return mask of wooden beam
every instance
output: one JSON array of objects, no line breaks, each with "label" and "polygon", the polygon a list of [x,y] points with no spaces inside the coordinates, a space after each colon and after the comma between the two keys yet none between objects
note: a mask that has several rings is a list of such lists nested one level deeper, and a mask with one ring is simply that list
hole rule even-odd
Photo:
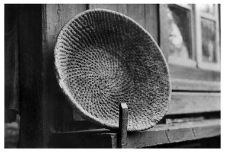
[{"label": "wooden beam", "polygon": [[175,114],[179,114],[198,113],[207,112],[220,111],[220,93],[182,93],[174,92],[172,95],[170,106],[167,115]]},{"label": "wooden beam", "polygon": [[[184,141],[193,140],[218,136],[221,134],[220,127],[220,119],[214,119],[212,120],[206,120],[194,122],[183,123],[171,124],[157,125],[154,127],[145,131],[135,132],[128,132],[127,139],[127,148],[152,147],[150,146],[160,145],[168,143],[175,143]],[[50,147],[59,148],[65,147],[70,148],[117,148],[118,144],[117,132],[106,129],[96,130],[85,132],[87,131],[72,132],[56,133],[52,133]]]}]

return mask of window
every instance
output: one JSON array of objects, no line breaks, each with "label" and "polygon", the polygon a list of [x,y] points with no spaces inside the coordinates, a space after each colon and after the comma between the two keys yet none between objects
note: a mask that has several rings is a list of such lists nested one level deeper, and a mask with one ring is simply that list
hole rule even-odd
[{"label": "window", "polygon": [[220,69],[220,62],[219,33],[218,12],[217,5],[213,4],[199,4],[197,5],[196,6],[196,24],[197,30],[200,32],[197,32],[197,40],[198,48],[197,57],[199,69],[200,68],[208,70],[215,70],[219,71]]},{"label": "window", "polygon": [[161,4],[160,7],[160,46],[169,64],[169,68],[172,81],[172,85],[173,89],[195,90],[220,90],[220,57],[219,16],[219,5],[213,4],[195,4],[197,5],[189,4]]},{"label": "window", "polygon": [[168,38],[170,43],[169,48],[169,55],[168,59],[169,63],[176,64],[178,64],[186,66],[196,66],[194,50],[192,39],[193,39],[193,28],[192,23],[193,21],[191,13],[192,13],[192,7],[189,5],[177,6],[179,5],[171,5],[171,4],[166,6],[167,11],[168,25],[169,26],[168,31],[169,33]]},{"label": "window", "polygon": [[183,5],[173,4],[169,4],[163,6],[165,16],[162,18],[166,19],[167,32],[168,34],[166,36],[169,42],[169,45],[167,45],[167,51],[169,52],[168,59],[169,64],[176,64],[184,66],[192,67],[196,67],[204,69],[215,70],[219,70],[219,60],[220,52],[219,54],[218,33],[219,24],[218,21],[218,12],[217,5],[213,4]]}]

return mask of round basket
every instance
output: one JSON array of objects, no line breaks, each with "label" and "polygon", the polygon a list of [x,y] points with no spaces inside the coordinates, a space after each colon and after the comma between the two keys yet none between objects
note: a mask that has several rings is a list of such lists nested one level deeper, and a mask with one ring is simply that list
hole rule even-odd
[{"label": "round basket", "polygon": [[160,49],[149,33],[134,21],[130,18],[117,12],[101,9],[95,9],[86,11],[76,16],[67,23],[62,29],[58,37],[54,52],[55,54],[55,63],[60,86],[75,107],[85,118],[91,120],[108,128],[115,129],[119,127],[119,104],[123,102],[127,103],[128,107],[128,131],[136,131],[148,129],[156,124],[167,112],[171,93],[169,73],[166,61]]}]

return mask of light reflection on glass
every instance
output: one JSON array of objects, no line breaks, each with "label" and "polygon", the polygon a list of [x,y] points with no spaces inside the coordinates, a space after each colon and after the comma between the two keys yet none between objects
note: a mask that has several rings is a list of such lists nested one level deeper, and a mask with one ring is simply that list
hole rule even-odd
[{"label": "light reflection on glass", "polygon": [[170,56],[185,58],[190,59],[188,58],[192,58],[192,50],[191,31],[191,21],[190,10],[174,5],[167,5],[167,15],[169,27],[168,29],[169,33],[170,47]]}]

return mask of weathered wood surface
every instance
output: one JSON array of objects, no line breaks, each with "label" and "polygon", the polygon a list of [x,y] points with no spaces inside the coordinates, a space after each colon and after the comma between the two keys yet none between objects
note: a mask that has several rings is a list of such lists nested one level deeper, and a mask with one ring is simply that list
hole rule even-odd
[{"label": "weathered wood surface", "polygon": [[167,115],[176,114],[181,114],[196,113],[211,112],[216,111],[220,111],[220,93],[181,93],[175,92],[177,93],[173,93],[172,96],[170,106]]},{"label": "weathered wood surface", "polygon": [[163,144],[168,143],[173,143],[190,140],[194,140],[204,138],[216,136],[220,135],[220,120],[205,120],[207,121],[202,121],[186,123],[167,125],[160,125],[156,126],[153,128],[146,131],[128,134],[128,139],[127,143],[128,143],[127,147],[129,148],[144,147]]},{"label": "weathered wood surface", "polygon": [[118,138],[119,142],[119,148],[126,148],[127,146],[127,133],[128,117],[128,108],[126,103],[121,103],[119,107],[119,140]]},{"label": "weathered wood surface", "polygon": [[159,34],[160,34],[159,30],[160,26],[159,28],[160,23],[159,18],[159,13],[158,8],[159,10],[159,5],[155,4],[145,4],[145,28],[153,37],[155,41],[159,44],[160,40],[158,39],[160,38]]},{"label": "weathered wood surface", "polygon": [[43,103],[45,103],[45,106],[43,106],[46,112],[45,118],[46,126],[50,130],[62,130],[60,131],[66,130],[68,126],[64,124],[73,119],[72,107],[68,103],[67,99],[60,88],[56,78],[54,60],[54,49],[58,34],[64,25],[72,18],[78,14],[86,10],[86,5],[82,4],[72,4],[74,5],[68,4],[47,4],[42,6],[42,36],[43,40],[42,45],[43,63],[42,61],[43,71],[42,75],[43,77],[43,90],[42,88],[43,96]]},{"label": "weathered wood surface", "polygon": [[[127,136],[127,148],[149,147],[150,146],[159,145],[169,143],[174,143],[184,141],[193,140],[218,136],[221,134],[220,127],[220,119],[214,119],[212,120],[206,120],[202,121],[185,123],[176,124],[168,125],[170,124],[164,125],[158,125],[148,130],[139,132],[129,132]],[[118,138],[117,137],[117,133],[106,129],[101,130],[95,130],[86,132],[86,131],[75,132],[57,133],[52,133],[51,139],[50,146],[54,147],[83,148],[117,148],[117,143]]]},{"label": "weathered wood surface", "polygon": [[158,24],[159,26],[158,17],[158,13],[157,8],[158,10],[158,5],[154,4],[90,4],[90,9],[98,8],[107,9],[119,12],[123,14],[128,16],[134,20],[138,23],[150,33],[155,40],[157,43],[158,41],[158,28],[159,30]]},{"label": "weathered wood surface", "polygon": [[180,91],[178,90],[191,91],[191,92],[196,91],[194,92],[201,91],[216,92],[220,92],[221,88],[220,87],[220,82],[208,81],[204,81],[198,80],[200,81],[194,80],[177,79],[172,79],[172,87],[173,91]]}]

